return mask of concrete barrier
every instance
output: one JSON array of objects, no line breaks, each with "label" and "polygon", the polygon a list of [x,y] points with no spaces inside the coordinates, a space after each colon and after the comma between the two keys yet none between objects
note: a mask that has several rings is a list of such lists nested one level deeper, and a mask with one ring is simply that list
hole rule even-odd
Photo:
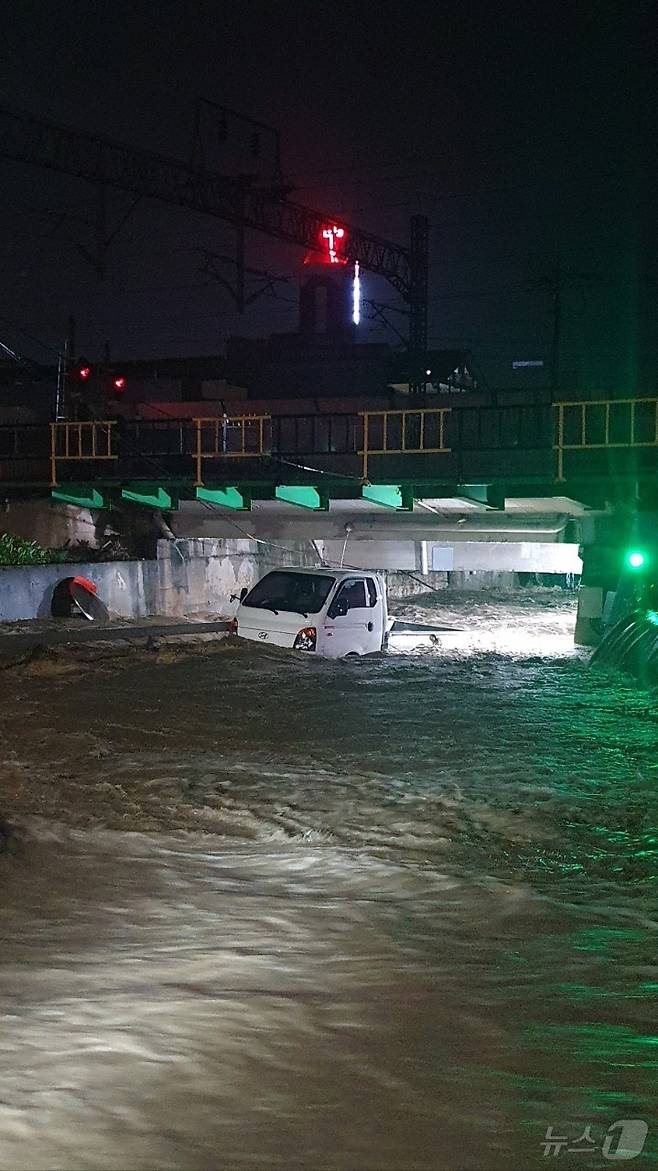
[{"label": "concrete barrier", "polygon": [[113,615],[124,617],[147,617],[158,613],[158,567],[154,560],[81,564],[61,564],[30,567],[0,568],[0,621],[7,622],[51,617],[53,591],[60,580],[80,575],[89,579],[97,586],[98,595]]},{"label": "concrete barrier", "polygon": [[266,571],[281,565],[317,565],[317,557],[306,543],[283,548],[259,545],[254,541],[210,538],[158,542],[156,560],[53,564],[41,566],[0,568],[0,623],[51,617],[53,592],[59,581],[79,575],[89,579],[97,586],[98,595],[113,616],[127,618],[158,616],[184,617],[188,615],[232,615],[236,606],[230,595],[237,595],[243,587],[250,588]]}]

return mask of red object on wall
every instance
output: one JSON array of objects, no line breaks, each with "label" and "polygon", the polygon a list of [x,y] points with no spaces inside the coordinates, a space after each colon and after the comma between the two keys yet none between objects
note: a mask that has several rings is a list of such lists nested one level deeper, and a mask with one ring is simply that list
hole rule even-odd
[{"label": "red object on wall", "polygon": [[97,586],[88,579],[81,576],[76,576],[71,581],[70,589],[72,593],[74,586],[80,586],[93,594],[97,594]]}]

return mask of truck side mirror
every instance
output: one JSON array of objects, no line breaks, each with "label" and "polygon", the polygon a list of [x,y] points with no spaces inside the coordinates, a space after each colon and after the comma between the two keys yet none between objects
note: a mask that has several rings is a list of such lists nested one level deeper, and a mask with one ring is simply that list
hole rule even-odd
[{"label": "truck side mirror", "polygon": [[335,618],[348,615],[348,605],[346,597],[338,597],[332,604],[329,611],[329,618]]},{"label": "truck side mirror", "polygon": [[239,598],[240,598],[240,602],[242,602],[249,592],[247,587],[243,587],[241,588]]}]

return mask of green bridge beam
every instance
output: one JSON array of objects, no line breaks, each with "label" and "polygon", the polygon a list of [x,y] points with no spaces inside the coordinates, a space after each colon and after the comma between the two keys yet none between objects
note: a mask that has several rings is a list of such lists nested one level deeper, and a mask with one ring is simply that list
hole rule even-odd
[{"label": "green bridge beam", "polygon": [[204,486],[196,488],[196,500],[237,511],[250,511],[252,502],[251,493],[245,487],[235,486],[209,488]]},{"label": "green bridge beam", "polygon": [[368,484],[361,487],[361,495],[363,499],[386,508],[402,511],[413,511],[413,491],[411,487],[388,484]]},{"label": "green bridge beam", "polygon": [[68,487],[58,487],[51,490],[51,499],[83,508],[96,509],[105,509],[109,507],[109,500],[98,488],[91,484],[72,484]]},{"label": "green bridge beam", "polygon": [[315,486],[301,485],[278,485],[275,490],[275,498],[283,502],[314,511],[327,511],[329,506],[328,500]]},{"label": "green bridge beam", "polygon": [[140,505],[168,511],[176,510],[178,506],[178,497],[160,483],[141,483],[128,485],[120,490],[123,499]]}]

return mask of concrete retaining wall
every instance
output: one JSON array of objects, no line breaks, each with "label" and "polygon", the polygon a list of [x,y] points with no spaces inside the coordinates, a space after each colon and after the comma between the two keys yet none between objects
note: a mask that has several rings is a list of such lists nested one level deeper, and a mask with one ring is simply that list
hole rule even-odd
[{"label": "concrete retaining wall", "polygon": [[81,575],[91,580],[97,587],[99,596],[114,617],[137,618],[159,615],[182,617],[189,615],[231,615],[236,609],[231,597],[244,586],[250,588],[264,573],[278,565],[314,565],[319,562],[310,544],[279,549],[246,539],[236,541],[213,538],[158,542],[158,559],[80,564],[70,563],[30,567],[0,568],[0,623],[50,617],[53,591],[58,582],[65,578]]},{"label": "concrete retaining wall", "polygon": [[424,593],[423,586],[427,586],[427,590],[442,590],[448,588],[448,574],[440,572],[429,572],[420,576],[415,572],[412,578],[409,573],[384,570],[386,580],[389,599],[400,599]]},{"label": "concrete retaining wall", "polygon": [[318,564],[318,557],[309,543],[292,543],[286,548],[258,543],[250,539],[232,540],[213,538],[195,538],[187,540],[158,541],[158,573],[159,593],[157,613],[176,617],[192,614],[234,614],[236,607],[231,595],[238,595],[243,587],[251,588],[260,577],[273,568],[284,565],[314,566]]},{"label": "concrete retaining wall", "polygon": [[113,615],[124,617],[145,617],[157,613],[158,581],[158,569],[156,561],[132,561],[84,564],[63,564],[18,568],[0,568],[0,621],[7,622],[50,617],[53,590],[60,580],[78,575],[88,578],[97,585],[99,596]]},{"label": "concrete retaining wall", "polygon": [[[79,574],[92,580],[98,588],[98,594],[112,615],[126,619],[152,616],[233,615],[236,605],[232,598],[244,587],[250,588],[263,574],[278,566],[299,565],[310,567],[318,564],[318,556],[310,542],[290,542],[285,547],[246,539],[201,538],[158,542],[157,559],[83,564],[61,564],[33,567],[0,569],[0,621],[7,622],[50,617],[53,590],[59,581]],[[384,542],[355,541],[348,546],[346,563],[367,568],[388,570],[392,597],[418,592],[419,583],[398,571],[408,566],[436,589],[447,584],[469,588],[515,586],[517,578],[511,567],[530,570],[539,562],[545,572],[558,572],[579,563],[573,546],[528,546],[526,552],[513,546],[463,544],[450,547],[449,565],[437,566],[447,548],[435,545],[428,551],[409,542],[396,551],[397,542],[390,542],[391,549],[383,548]],[[331,557],[333,547],[325,553]]]},{"label": "concrete retaining wall", "polygon": [[38,500],[11,500],[6,501],[0,517],[0,531],[8,531],[27,540],[34,540],[44,548],[57,548],[63,546],[67,541],[72,544],[81,541],[87,542],[93,547],[97,546],[99,534],[105,531],[106,526],[97,513],[93,514],[87,509],[52,501]]},{"label": "concrete retaining wall", "polygon": [[158,614],[180,617],[193,614],[231,614],[235,608],[230,599],[231,594],[238,593],[243,586],[250,587],[258,576],[257,559],[254,543],[248,540],[226,541],[215,539],[192,539],[173,542],[159,540],[157,549],[158,591]]}]

